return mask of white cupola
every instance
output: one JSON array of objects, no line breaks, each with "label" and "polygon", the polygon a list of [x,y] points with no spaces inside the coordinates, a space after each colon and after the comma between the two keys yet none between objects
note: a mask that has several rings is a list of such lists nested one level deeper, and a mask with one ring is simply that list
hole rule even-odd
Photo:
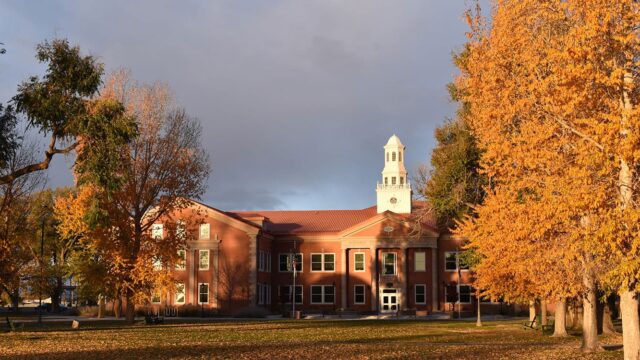
[{"label": "white cupola", "polygon": [[411,213],[411,201],[412,193],[410,184],[404,164],[405,147],[395,134],[389,138],[387,143],[384,147],[384,155],[385,165],[382,174],[382,182],[377,184],[377,212],[381,213],[388,210],[397,213]]}]

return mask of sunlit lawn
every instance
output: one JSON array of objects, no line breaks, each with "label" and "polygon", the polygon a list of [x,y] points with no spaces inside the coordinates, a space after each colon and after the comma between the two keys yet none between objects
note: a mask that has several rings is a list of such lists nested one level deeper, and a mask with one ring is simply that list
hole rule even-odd
[{"label": "sunlit lawn", "polygon": [[[422,358],[467,359],[513,359],[622,358],[622,351],[605,351],[585,356],[579,352],[580,339],[576,335],[563,340],[541,335],[538,331],[523,331],[520,321],[487,322],[479,329],[472,322],[372,321],[325,321],[305,320],[301,321],[220,322],[201,324],[116,327],[85,327],[79,330],[63,329],[29,330],[13,333],[0,333],[0,358],[97,359],[196,358],[245,358],[249,359],[268,358]],[[604,342],[621,343],[621,336],[604,338]]]}]

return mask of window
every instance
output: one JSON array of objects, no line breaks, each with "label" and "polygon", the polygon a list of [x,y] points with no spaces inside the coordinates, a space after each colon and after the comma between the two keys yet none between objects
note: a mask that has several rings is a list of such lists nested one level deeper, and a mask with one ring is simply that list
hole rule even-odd
[{"label": "window", "polygon": [[358,272],[362,272],[365,271],[365,254],[363,253],[355,253],[354,256],[354,271]]},{"label": "window", "polygon": [[[286,286],[279,286],[279,294],[281,303],[292,303],[292,285]],[[302,285],[295,285],[295,304],[302,304],[303,298],[303,290]]]},{"label": "window", "polygon": [[426,256],[425,252],[415,252],[414,259],[414,271],[417,272],[422,272],[426,271]]},{"label": "window", "polygon": [[[454,271],[458,270],[459,254],[458,252],[445,252],[445,270],[450,271]],[[467,270],[469,266],[463,265],[465,264],[460,263],[460,269],[463,270]]]},{"label": "window", "polygon": [[295,254],[295,259],[292,259],[292,254],[279,254],[279,272],[293,272],[293,263],[295,263],[295,268],[297,272],[302,272],[303,268],[303,256],[300,252]]},{"label": "window", "polygon": [[261,249],[258,253],[258,257],[257,264],[258,271],[263,271],[264,267],[264,253]]},{"label": "window", "polygon": [[396,152],[392,152],[392,161],[396,161]]},{"label": "window", "polygon": [[400,179],[400,185],[403,185],[404,183],[404,177],[401,176],[399,179]]},{"label": "window", "polygon": [[387,151],[386,156],[386,161],[389,162],[389,154]]},{"label": "window", "polygon": [[385,177],[384,180],[384,185],[388,185],[388,177]]},{"label": "window", "polygon": [[416,284],[415,287],[415,304],[426,304],[426,285],[422,284]]},{"label": "window", "polygon": [[401,163],[402,161],[402,153],[400,150],[398,153],[398,158]]},{"label": "window", "polygon": [[383,275],[395,275],[396,273],[396,254],[394,253],[383,253]]},{"label": "window", "polygon": [[180,239],[185,239],[186,237],[186,224],[184,220],[178,220],[176,224],[176,237]]},{"label": "window", "polygon": [[209,269],[210,259],[210,251],[208,250],[199,250],[199,270],[207,270]]},{"label": "window", "polygon": [[471,303],[472,286],[468,285],[459,285],[460,301],[460,303]]},{"label": "window", "polygon": [[394,185],[396,185],[396,177],[394,176],[391,178],[392,182],[391,184]]},{"label": "window", "polygon": [[311,285],[311,304],[333,304],[335,300],[335,289],[333,285]]},{"label": "window", "polygon": [[467,304],[471,303],[471,297],[473,292],[473,288],[469,285],[463,285],[459,285],[445,286],[445,298],[447,302],[458,303],[457,294],[455,294],[456,291],[459,292],[460,303]]},{"label": "window", "polygon": [[153,259],[153,266],[154,270],[161,270],[162,268],[162,260],[159,256],[155,256]]},{"label": "window", "polygon": [[199,239],[204,240],[209,240],[210,238],[210,224],[206,223],[202,223],[204,224],[200,224],[199,231]]},{"label": "window", "polygon": [[365,304],[365,292],[366,288],[365,285],[354,285],[354,304]]},{"label": "window", "polygon": [[264,284],[258,283],[258,304],[261,305],[267,304],[271,304],[271,286],[267,284]]},{"label": "window", "polygon": [[335,254],[311,254],[311,271],[316,272],[323,271],[327,271],[327,272],[335,270]]},{"label": "window", "polygon": [[207,283],[199,283],[198,288],[199,288],[199,292],[198,303],[201,304],[207,304],[209,301],[209,284]]},{"label": "window", "polygon": [[162,239],[163,237],[163,224],[153,224],[152,227],[152,237],[155,239]]},{"label": "window", "polygon": [[152,294],[151,301],[152,304],[160,304],[161,302],[161,296],[160,292],[156,291],[155,290]]},{"label": "window", "polygon": [[184,283],[178,283],[177,285],[176,283],[175,302],[177,304],[184,304],[185,302],[185,287]]},{"label": "window", "polygon": [[186,266],[186,251],[184,250],[178,250],[177,252],[178,256],[178,260],[176,264],[176,270],[185,270]]}]

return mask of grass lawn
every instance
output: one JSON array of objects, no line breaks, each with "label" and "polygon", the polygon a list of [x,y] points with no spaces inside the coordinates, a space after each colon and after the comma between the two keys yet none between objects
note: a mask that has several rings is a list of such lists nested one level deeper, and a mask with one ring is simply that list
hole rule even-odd
[{"label": "grass lawn", "polygon": [[[244,358],[248,359],[269,358],[323,358],[327,359],[346,358],[415,358],[460,359],[566,359],[570,358],[605,359],[622,359],[622,350],[607,351],[586,355],[579,353],[580,338],[576,336],[560,339],[544,336],[536,331],[524,331],[519,321],[485,322],[483,327],[477,328],[473,322],[433,321],[332,321],[304,320],[300,321],[236,321],[196,324],[114,327],[103,325],[76,330],[55,328],[8,333],[0,333],[0,359],[29,358],[50,359],[123,359],[172,358]],[[601,339],[606,343],[622,343],[621,335],[612,335]]]}]

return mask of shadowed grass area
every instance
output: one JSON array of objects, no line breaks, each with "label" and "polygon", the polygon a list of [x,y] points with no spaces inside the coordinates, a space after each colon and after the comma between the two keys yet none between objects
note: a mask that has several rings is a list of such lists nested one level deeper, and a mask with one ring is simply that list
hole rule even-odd
[{"label": "shadowed grass area", "polygon": [[[55,329],[0,334],[0,358],[33,357],[52,359],[75,359],[86,358],[113,359],[164,358],[331,358],[432,358],[455,359],[565,359],[569,358],[608,359],[622,358],[622,351],[606,351],[585,355],[579,352],[580,338],[576,336],[560,339],[544,336],[538,332],[522,330],[520,321],[486,322],[484,327],[477,328],[474,323],[438,321],[319,321],[308,320],[304,321],[232,321],[201,324],[187,324],[119,327],[96,325],[77,330]],[[622,342],[619,335],[603,338],[603,342]]]}]

